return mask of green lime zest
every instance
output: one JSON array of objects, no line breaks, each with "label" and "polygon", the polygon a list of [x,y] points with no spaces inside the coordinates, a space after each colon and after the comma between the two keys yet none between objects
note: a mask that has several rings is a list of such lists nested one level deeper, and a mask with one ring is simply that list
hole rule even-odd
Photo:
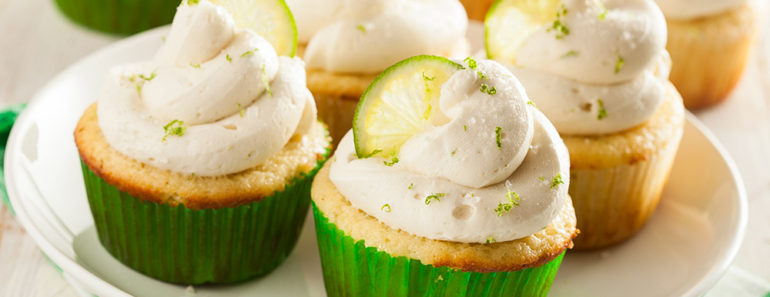
[{"label": "green lime zest", "polygon": [[498,126],[498,127],[495,128],[495,133],[496,145],[499,151],[500,150],[502,149],[502,128]]},{"label": "green lime zest", "polygon": [[397,163],[399,162],[399,160],[397,156],[392,156],[391,160],[389,161],[385,160],[384,163],[384,165],[388,166],[392,166]]},{"label": "green lime zest", "polygon": [[605,109],[603,101],[600,99],[598,99],[597,102],[599,110],[597,115],[597,119],[600,120],[601,120],[607,117],[608,114],[606,109]]},{"label": "green lime zest", "polygon": [[201,65],[199,64],[195,64],[191,62],[190,65],[190,66],[194,68],[199,69],[201,68]]},{"label": "green lime zest", "polygon": [[254,49],[246,51],[239,56],[241,57],[245,57],[250,56],[260,50],[258,48],[254,48]]},{"label": "green lime zest", "polygon": [[489,95],[495,95],[496,93],[496,88],[493,86],[490,87],[489,85],[485,84],[481,84],[480,91]]},{"label": "green lime zest", "polygon": [[614,69],[614,73],[617,74],[621,71],[624,65],[625,61],[621,56],[618,56],[615,65]]},{"label": "green lime zest", "polygon": [[520,205],[520,198],[518,194],[512,191],[507,190],[506,195],[506,202],[500,202],[494,211],[496,212],[499,217],[513,209],[513,207]]},{"label": "green lime zest", "polygon": [[427,196],[425,200],[425,204],[428,205],[432,202],[430,201],[433,200],[440,201],[440,198],[446,196],[446,193],[434,193],[432,194]]},{"label": "green lime zest", "polygon": [[241,104],[239,103],[237,104],[239,112],[239,115],[242,119],[244,116],[244,110]]},{"label": "green lime zest", "polygon": [[488,244],[497,242],[496,241],[495,238],[494,238],[491,236],[490,236],[486,239],[486,243]]},{"label": "green lime zest", "polygon": [[271,95],[272,97],[272,93],[270,85],[269,79],[267,76],[266,70],[265,68],[265,64],[263,64],[261,69],[262,73],[262,79],[263,83],[265,86],[266,91],[270,97]]},{"label": "green lime zest", "polygon": [[170,122],[164,126],[163,127],[165,135],[162,139],[162,143],[166,141],[167,137],[172,135],[180,137],[184,135],[186,130],[186,128],[183,121],[177,120],[175,119]]},{"label": "green lime zest", "polygon": [[467,63],[469,68],[475,70],[477,67],[477,61],[474,59],[470,57],[466,57],[463,61]]},{"label": "green lime zest", "polygon": [[567,58],[574,57],[578,56],[578,52],[573,50],[571,50],[561,56],[561,58]]},{"label": "green lime zest", "polygon": [[199,0],[188,0],[186,1],[188,6],[196,5],[199,4]]},{"label": "green lime zest", "polygon": [[228,62],[232,62],[232,59],[230,55],[229,56],[229,52],[225,57]]},{"label": "green lime zest", "polygon": [[564,182],[562,179],[561,174],[557,174],[557,175],[553,177],[550,188],[553,189],[558,186],[562,184],[564,184]]},{"label": "green lime zest", "polygon": [[600,12],[598,16],[599,20],[605,20],[607,12],[607,10],[603,3],[602,4],[601,0],[593,0],[600,9]]},{"label": "green lime zest", "polygon": [[356,27],[360,32],[364,33],[368,32],[367,31],[366,27],[362,24],[360,24]]},{"label": "green lime zest", "polygon": [[413,189],[414,185],[414,183],[410,183],[410,185],[408,187],[409,190]]},{"label": "green lime zest", "polygon": [[387,204],[382,205],[381,210],[388,213],[391,212],[391,208],[389,204],[385,203]]},{"label": "green lime zest", "polygon": [[563,23],[561,18],[566,15],[567,15],[568,11],[565,5],[561,4],[556,13],[556,17],[551,26],[546,31],[548,32],[555,31],[555,39],[561,39],[570,34],[569,28]]}]

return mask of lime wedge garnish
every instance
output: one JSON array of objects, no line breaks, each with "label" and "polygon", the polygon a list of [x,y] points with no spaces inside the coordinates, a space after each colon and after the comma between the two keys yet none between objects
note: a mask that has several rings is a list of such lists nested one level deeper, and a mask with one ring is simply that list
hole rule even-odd
[{"label": "lime wedge garnish", "polygon": [[432,113],[437,111],[439,98],[442,84],[456,71],[465,67],[443,57],[423,55],[409,58],[389,67],[376,78],[361,97],[354,116],[353,129],[356,151],[359,158],[364,158],[374,156],[388,157],[397,155],[401,145],[413,135],[423,130],[430,119]]},{"label": "lime wedge garnish", "polygon": [[211,0],[212,3],[224,7],[233,17],[238,27],[252,30],[270,42],[278,55],[293,57],[296,53],[297,41],[297,30],[293,15],[284,0]]},{"label": "lime wedge garnish", "polygon": [[516,58],[515,53],[528,36],[543,26],[551,23],[555,20],[561,1],[557,0],[497,0],[492,5],[487,14],[485,22],[485,45],[487,58],[514,63]]}]

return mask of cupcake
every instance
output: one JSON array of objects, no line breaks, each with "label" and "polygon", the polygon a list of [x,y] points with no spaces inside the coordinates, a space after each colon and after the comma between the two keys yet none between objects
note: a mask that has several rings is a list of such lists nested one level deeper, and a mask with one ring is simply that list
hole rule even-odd
[{"label": "cupcake", "polygon": [[[180,6],[165,42],[151,61],[114,67],[107,76],[97,102],[87,108],[77,125],[74,136],[81,160],[86,192],[100,242],[108,252],[125,265],[148,276],[168,282],[188,284],[238,282],[268,273],[280,264],[293,249],[308,211],[311,180],[326,158],[330,141],[324,126],[317,121],[312,96],[306,86],[304,66],[300,59],[280,56],[269,41],[247,28],[240,28],[225,8],[203,0]],[[279,9],[270,5],[257,4],[243,9]],[[271,24],[280,24],[280,18],[274,17]]]},{"label": "cupcake", "polygon": [[690,109],[707,107],[723,101],[737,84],[743,72],[756,32],[755,14],[747,0],[699,0],[695,1],[675,0],[656,0],[666,17],[668,25],[668,43],[667,47],[672,59],[671,80],[683,97],[685,106]]},{"label": "cupcake", "polygon": [[559,135],[543,114],[532,107],[521,85],[507,69],[496,62],[467,59],[463,65],[435,56],[416,56],[395,64],[378,76],[362,97],[357,109],[353,128],[341,141],[331,161],[322,168],[312,186],[313,210],[326,290],[329,296],[546,296],[564,254],[576,235],[574,211],[567,191],[569,184],[569,157]]},{"label": "cupcake", "polygon": [[351,127],[354,111],[359,98],[379,73],[392,64],[408,57],[421,54],[429,54],[463,58],[469,54],[469,45],[465,37],[467,17],[461,4],[456,0],[433,0],[427,1],[393,0],[359,1],[328,0],[324,1],[289,0],[288,3],[296,15],[298,26],[299,52],[306,62],[308,86],[315,98],[320,119],[327,124],[335,145]]},{"label": "cupcake", "polygon": [[632,236],[642,227],[656,207],[670,170],[683,132],[684,112],[681,97],[668,80],[670,60],[665,48],[666,26],[662,13],[652,0],[640,1],[595,1],[567,0],[537,7],[524,6],[514,1],[504,0],[494,5],[486,21],[488,56],[508,64],[538,108],[550,119],[563,138],[570,153],[571,167],[571,182],[569,192],[574,204],[581,236],[576,239],[575,246],[580,249],[598,248],[620,242]]},{"label": "cupcake", "polygon": [[108,33],[114,33],[126,35],[137,33],[154,27],[167,24],[171,22],[176,9],[180,2],[179,0],[134,0],[130,1],[110,0],[56,0],[55,2],[61,12],[74,22],[92,29]]}]

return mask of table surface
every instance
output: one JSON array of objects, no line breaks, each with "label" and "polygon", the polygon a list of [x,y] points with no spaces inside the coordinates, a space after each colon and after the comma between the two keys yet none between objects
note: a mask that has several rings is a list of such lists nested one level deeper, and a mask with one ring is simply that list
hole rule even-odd
[{"label": "table surface", "polygon": [[[717,137],[734,159],[745,183],[749,201],[749,216],[747,232],[743,244],[733,265],[751,273],[766,281],[770,280],[770,198],[770,30],[765,30],[760,36],[745,75],[727,102],[719,106],[694,113]],[[39,88],[70,64],[119,38],[87,30],[70,22],[59,13],[51,0],[0,0],[0,106],[29,100]],[[48,262],[32,240],[4,207],[0,206],[0,296],[77,296],[75,292]],[[768,23],[767,18],[770,13],[770,4],[762,0],[757,5],[762,24]]]}]

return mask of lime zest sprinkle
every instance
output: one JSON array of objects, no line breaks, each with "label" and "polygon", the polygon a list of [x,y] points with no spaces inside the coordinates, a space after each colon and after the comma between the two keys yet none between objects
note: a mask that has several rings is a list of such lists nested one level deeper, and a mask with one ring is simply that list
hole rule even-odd
[{"label": "lime zest sprinkle", "polygon": [[193,64],[191,61],[190,66],[194,68],[199,69],[201,68],[201,65],[199,64]]},{"label": "lime zest sprinkle", "polygon": [[536,107],[535,103],[533,101],[529,100],[528,99],[527,104],[532,106],[535,107]]},{"label": "lime zest sprinkle", "polygon": [[615,64],[614,73],[617,74],[621,71],[624,65],[625,61],[621,56],[618,56]]},{"label": "lime zest sprinkle", "polygon": [[385,203],[387,204],[382,205],[381,210],[388,213],[391,212],[391,208],[389,204]]},{"label": "lime zest sprinkle", "polygon": [[480,79],[484,80],[488,79],[488,76],[482,72],[480,71],[476,71],[476,72]]},{"label": "lime zest sprinkle", "polygon": [[537,178],[541,181],[545,181],[545,177],[543,176],[541,176]]},{"label": "lime zest sprinkle", "polygon": [[427,81],[431,81],[435,79],[435,77],[431,77],[425,74],[425,72],[422,72],[422,78]]},{"label": "lime zest sprinkle", "polygon": [[413,189],[414,185],[414,183],[410,183],[410,185],[408,187],[409,190]]},{"label": "lime zest sprinkle", "polygon": [[259,48],[254,48],[254,49],[246,51],[240,55],[240,57],[244,57],[252,55],[256,52],[259,51]]},{"label": "lime zest sprinkle", "polygon": [[561,56],[561,58],[565,58],[574,57],[578,56],[579,54],[578,52],[574,50],[570,50]]},{"label": "lime zest sprinkle", "polygon": [[262,66],[261,72],[262,70],[262,80],[265,86],[267,92],[269,96],[272,96],[272,93],[269,80],[267,76],[265,65],[264,63]]},{"label": "lime zest sprinkle", "polygon": [[502,128],[498,126],[498,127],[495,128],[495,133],[496,145],[499,151],[502,147]]},{"label": "lime zest sprinkle", "polygon": [[152,80],[156,77],[156,72],[154,71],[149,75],[151,76],[146,76],[142,74],[139,74],[138,77],[143,80],[148,82]]},{"label": "lime zest sprinkle", "polygon": [[451,152],[450,157],[453,157],[456,153],[457,149],[455,149]]},{"label": "lime zest sprinkle", "polygon": [[432,202],[430,201],[433,200],[440,201],[440,198],[446,196],[446,193],[434,193],[432,194],[427,196],[425,200],[425,204],[428,205]]},{"label": "lime zest sprinkle", "polygon": [[230,55],[229,56],[229,52],[225,57],[228,62],[232,62],[232,59]]},{"label": "lime zest sprinkle", "polygon": [[496,93],[496,88],[493,86],[490,87],[489,85],[485,84],[481,84],[481,86],[480,91],[489,95],[495,95]]},{"label": "lime zest sprinkle", "polygon": [[470,57],[466,57],[463,61],[467,63],[469,68],[475,70],[477,67],[477,61]]},{"label": "lime zest sprinkle", "polygon": [[463,125],[463,128],[464,132],[467,132],[467,125]]},{"label": "lime zest sprinkle", "polygon": [[514,207],[520,205],[520,196],[516,193],[507,189],[506,194],[506,202],[500,202],[494,211],[496,212],[498,217],[499,217],[508,212]]},{"label": "lime zest sprinkle", "polygon": [[366,27],[362,24],[360,24],[356,27],[360,32],[364,33],[368,32],[367,31]]},{"label": "lime zest sprinkle", "polygon": [[560,173],[553,177],[550,188],[553,189],[559,185],[562,184],[564,184],[564,181],[563,181]]},{"label": "lime zest sprinkle", "polygon": [[561,17],[567,15],[568,11],[565,5],[562,3],[560,7],[558,8],[556,13],[556,17],[551,26],[546,31],[548,32],[555,31],[555,39],[561,39],[570,34],[569,28],[562,22]]},{"label": "lime zest sprinkle", "polygon": [[162,139],[162,142],[165,142],[168,136],[173,135],[178,136],[180,137],[184,135],[186,128],[183,121],[177,120],[175,119],[170,122],[164,126],[163,127],[165,135]]},{"label": "lime zest sprinkle", "polygon": [[189,6],[195,5],[199,3],[199,0],[187,0],[188,7]]},{"label": "lime zest sprinkle", "polygon": [[244,109],[240,103],[237,104],[238,108],[240,117],[243,118],[244,116]]},{"label": "lime zest sprinkle", "polygon": [[496,241],[495,238],[494,238],[491,236],[490,236],[486,239],[486,243],[488,244],[497,242]]},{"label": "lime zest sprinkle", "polygon": [[370,158],[379,153],[382,152],[382,149],[376,149],[374,150],[368,154],[363,156],[361,159],[363,159]]},{"label": "lime zest sprinkle", "polygon": [[392,166],[397,163],[399,162],[399,160],[397,156],[392,156],[391,160],[390,161],[386,161],[388,160],[383,161],[384,165],[388,166]]},{"label": "lime zest sprinkle", "polygon": [[597,119],[600,120],[604,119],[608,115],[607,111],[604,106],[603,101],[600,99],[597,100],[599,110],[597,115]]},{"label": "lime zest sprinkle", "polygon": [[166,36],[165,35],[161,37],[162,42],[165,43],[166,41]]}]

